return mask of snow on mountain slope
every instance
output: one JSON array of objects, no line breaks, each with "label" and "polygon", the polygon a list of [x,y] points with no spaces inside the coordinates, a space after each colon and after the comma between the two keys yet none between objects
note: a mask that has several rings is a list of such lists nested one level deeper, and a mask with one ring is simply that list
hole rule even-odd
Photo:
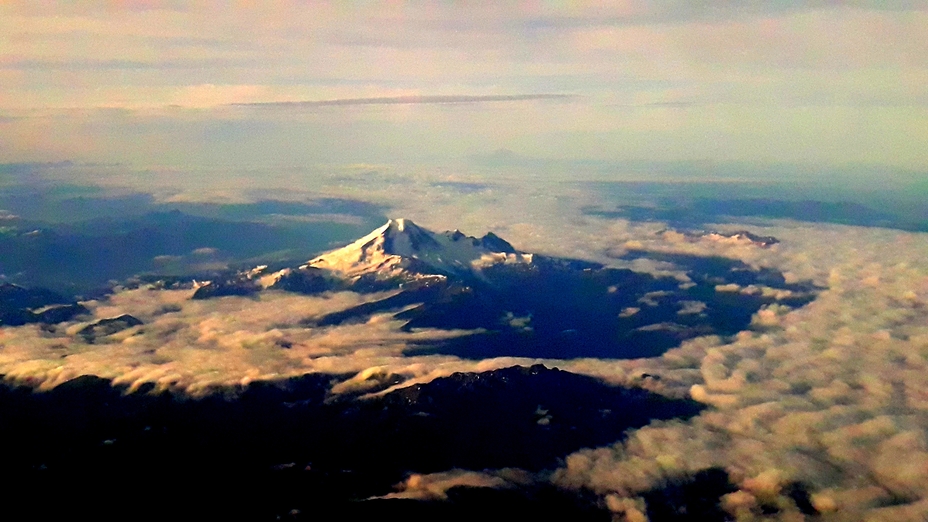
[{"label": "snow on mountain slope", "polygon": [[311,267],[335,272],[340,277],[354,278],[370,274],[380,279],[426,275],[443,275],[456,274],[479,275],[480,269],[486,266],[501,263],[532,263],[532,255],[516,251],[511,245],[491,232],[481,238],[467,236],[459,231],[435,233],[419,226],[407,219],[390,219],[385,225],[351,244],[314,258],[301,268]]}]

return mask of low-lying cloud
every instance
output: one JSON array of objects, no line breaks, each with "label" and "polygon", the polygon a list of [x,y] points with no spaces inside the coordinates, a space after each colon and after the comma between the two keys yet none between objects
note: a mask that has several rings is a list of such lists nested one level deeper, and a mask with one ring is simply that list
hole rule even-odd
[{"label": "low-lying cloud", "polygon": [[[521,191],[494,191],[495,204],[460,206],[458,214],[408,202],[424,215],[418,222],[472,221],[474,228],[487,227],[528,251],[595,259],[607,264],[678,277],[684,285],[688,277],[670,262],[648,260],[647,255],[630,262],[618,258],[629,251],[684,254],[738,259],[753,268],[768,267],[781,271],[787,283],[809,280],[823,289],[814,302],[797,309],[775,304],[755,313],[753,329],[728,340],[711,336],[692,339],[656,358],[627,361],[577,360],[558,363],[562,369],[597,376],[611,383],[641,386],[670,396],[694,398],[712,407],[692,420],[659,422],[630,433],[627,442],[573,453],[552,478],[557,485],[596,493],[620,520],[644,520],[648,509],[642,494],[707,468],[720,467],[728,472],[738,491],[722,497],[722,507],[736,520],[753,520],[775,508],[783,521],[803,516],[791,493],[791,484],[800,483],[808,489],[811,506],[835,520],[922,520],[928,511],[928,422],[928,387],[924,378],[928,363],[928,235],[884,229],[775,220],[751,223],[748,230],[782,240],[769,247],[677,233],[663,224],[588,217],[564,219],[590,196],[564,190],[554,197],[528,187]],[[767,295],[776,289],[741,285],[718,290]],[[734,232],[746,225],[717,225],[716,230]],[[515,194],[533,203],[519,205]]]},{"label": "low-lying cloud", "polygon": [[517,469],[488,470],[481,472],[457,469],[449,471],[429,474],[412,474],[402,483],[397,486],[397,491],[381,497],[387,499],[444,500],[448,499],[447,490],[457,487],[502,489],[530,483],[535,479],[532,475]]},{"label": "low-lying cloud", "polygon": [[789,484],[802,483],[809,488],[812,507],[839,520],[920,520],[928,510],[928,442],[925,437],[928,390],[923,376],[928,369],[928,325],[923,321],[928,307],[928,246],[923,235],[846,227],[816,227],[787,225],[768,231],[784,240],[784,245],[757,251],[756,261],[763,260],[820,280],[829,288],[804,308],[760,310],[755,319],[758,330],[743,332],[730,342],[709,338],[694,339],[656,359],[630,361],[624,369],[627,376],[643,373],[659,375],[666,392],[687,390],[691,397],[713,407],[690,421],[660,422],[632,433],[628,440],[610,447],[586,450],[571,455],[553,480],[564,487],[590,489],[606,499],[606,504],[626,520],[640,520],[647,508],[639,494],[710,467],[723,467],[739,490],[722,498],[722,506],[737,520],[753,519],[775,506],[783,520],[802,515],[789,493]]},{"label": "low-lying cloud", "polygon": [[[105,300],[84,302],[94,316],[82,322],[64,323],[52,327],[31,325],[4,329],[0,341],[0,372],[9,380],[48,389],[79,375],[89,374],[114,379],[115,384],[127,384],[131,391],[146,383],[156,383],[159,388],[181,390],[197,396],[219,386],[241,385],[256,380],[273,380],[306,373],[361,374],[339,386],[335,391],[363,391],[373,373],[403,375],[411,383],[424,382],[459,371],[483,371],[532,361],[504,358],[473,362],[447,356],[408,356],[404,353],[412,344],[453,338],[471,332],[430,329],[402,330],[403,322],[394,319],[390,313],[375,315],[364,322],[325,327],[308,327],[303,324],[327,314],[386,297],[386,294],[362,294],[343,292],[314,297],[268,291],[253,298],[226,297],[209,300],[190,300],[193,290],[165,290],[143,288],[118,292]],[[123,315],[129,314],[145,323],[90,341],[78,333],[94,321]]]}]

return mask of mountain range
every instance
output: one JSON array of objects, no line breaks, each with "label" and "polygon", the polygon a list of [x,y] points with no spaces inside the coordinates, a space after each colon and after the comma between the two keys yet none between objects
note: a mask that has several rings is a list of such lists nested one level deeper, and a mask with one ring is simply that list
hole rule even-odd
[{"label": "mountain range", "polygon": [[[705,407],[689,399],[671,399],[640,388],[610,386],[594,378],[537,365],[453,375],[403,387],[404,375],[376,375],[367,396],[332,391],[354,374],[311,374],[273,382],[256,382],[196,399],[171,390],[157,393],[154,382],[132,391],[91,375],[80,376],[42,393],[6,381],[0,388],[0,444],[16,449],[4,469],[20,480],[10,491],[42,490],[62,500],[51,512],[63,515],[84,511],[125,519],[118,506],[89,501],[102,490],[160,516],[265,520],[312,519],[324,508],[350,516],[394,515],[407,520],[507,520],[531,514],[538,519],[607,520],[610,515],[597,500],[554,487],[542,477],[572,451],[619,441],[627,431],[658,419],[691,418]],[[629,358],[655,356],[689,338],[707,334],[730,335],[750,327],[753,315],[769,303],[800,307],[812,299],[817,289],[806,283],[787,283],[780,273],[729,259],[630,250],[622,260],[646,257],[675,265],[686,277],[659,276],[590,262],[522,252],[492,232],[476,238],[459,231],[433,232],[406,219],[394,219],[352,243],[290,267],[259,266],[206,281],[151,276],[126,285],[147,283],[153,288],[189,288],[195,300],[274,292],[311,294],[351,290],[376,296],[365,304],[302,323],[307,329],[364,320],[375,314],[390,314],[408,329],[427,328],[470,330],[469,335],[411,346],[408,352],[446,354],[475,359],[504,356],[553,359],[584,357]],[[734,490],[724,470],[708,469],[646,494],[652,520],[671,520],[681,512],[702,520],[724,520],[718,498]],[[88,318],[90,310],[71,298],[45,290],[0,284],[0,326],[71,321]],[[389,498],[397,485],[412,474],[493,470],[516,477],[501,490],[456,485],[445,492],[446,498],[421,501]],[[72,333],[83,344],[108,343],[108,336],[143,324],[138,318],[125,314],[89,322]],[[729,239],[767,248],[777,240],[741,232]],[[234,502],[215,503],[207,492],[219,483]]]},{"label": "mountain range", "polygon": [[[311,295],[337,291],[380,292],[375,300],[304,323],[307,327],[336,325],[349,321],[363,321],[375,314],[390,314],[404,322],[404,329],[428,328],[470,330],[471,334],[439,342],[416,345],[412,350],[477,359],[502,356],[562,359],[579,357],[630,358],[655,356],[689,338],[708,334],[731,335],[750,327],[754,314],[766,305],[802,306],[811,300],[818,289],[808,283],[787,283],[781,274],[771,269],[751,267],[737,260],[642,251],[625,252],[623,260],[645,258],[671,264],[685,274],[687,280],[611,267],[586,261],[545,256],[521,251],[491,232],[481,237],[468,236],[458,230],[436,233],[406,219],[393,219],[356,241],[313,258],[300,265],[272,270],[264,265],[241,271],[232,271],[210,281],[194,282],[192,299],[209,299],[232,295],[246,296],[273,290]],[[0,287],[0,324],[14,326],[29,323],[56,323],[81,317],[89,311],[78,302],[53,292],[5,284]],[[79,332],[87,343],[139,323],[135,317],[102,319]],[[764,249],[777,240],[741,232],[728,237],[713,233],[708,239],[745,241]],[[167,287],[188,284],[181,278],[148,278],[147,282]]]},{"label": "mountain range", "polygon": [[[653,253],[686,272],[689,282],[580,260],[559,258],[520,251],[492,232],[478,238],[458,231],[433,232],[406,219],[393,219],[355,242],[316,257],[299,266],[272,271],[265,266],[230,274],[226,278],[198,284],[194,300],[278,290],[312,295],[331,291],[388,292],[387,297],[322,318],[307,326],[323,326],[364,319],[378,313],[392,313],[405,322],[405,329],[429,328],[474,330],[473,334],[437,344],[420,346],[420,350],[472,358],[507,356],[555,358],[593,357],[624,358],[655,356],[689,338],[710,334],[730,335],[746,329],[759,308],[775,303],[799,307],[812,299],[816,289],[807,283],[787,283],[779,273],[729,259]],[[773,238],[750,242],[761,249],[777,241]],[[628,255],[650,256],[646,251]]]}]

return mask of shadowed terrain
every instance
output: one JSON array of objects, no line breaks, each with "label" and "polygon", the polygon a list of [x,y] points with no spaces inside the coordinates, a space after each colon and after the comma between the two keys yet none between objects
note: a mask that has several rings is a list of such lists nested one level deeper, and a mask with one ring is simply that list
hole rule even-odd
[{"label": "shadowed terrain", "polygon": [[[514,467],[535,471],[556,466],[560,458],[580,448],[605,444],[621,438],[626,430],[645,425],[653,419],[689,418],[703,408],[690,400],[673,400],[641,390],[608,386],[592,378],[540,366],[510,368],[482,373],[462,373],[392,392],[380,398],[363,400],[329,395],[330,385],[348,376],[313,374],[280,383],[256,383],[228,394],[217,393],[198,400],[168,393],[150,394],[145,389],[130,394],[97,377],[80,377],[41,394],[26,388],[0,387],[0,443],[11,450],[3,468],[8,475],[17,477],[17,487],[70,497],[91,509],[107,509],[106,500],[92,496],[94,490],[132,500],[159,497],[158,510],[182,509],[185,514],[246,514],[253,519],[270,519],[295,509],[310,516],[320,504],[364,511],[368,508],[351,502],[387,492],[409,472],[428,473],[457,468],[480,470]],[[460,492],[452,504],[479,506],[484,495],[499,495],[505,502],[526,503],[531,487],[521,494]],[[550,505],[590,512],[560,492],[535,507]],[[428,505],[379,500],[390,508],[430,513]],[[229,500],[220,502],[198,494],[205,487],[218,487]]]},{"label": "shadowed terrain", "polygon": [[103,197],[98,194],[41,191],[20,187],[0,189],[0,208],[16,216],[0,221],[0,277],[23,285],[49,287],[61,292],[86,294],[110,286],[113,280],[122,280],[142,273],[157,273],[167,275],[216,273],[230,266],[301,260],[362,233],[383,219],[382,208],[372,204],[338,199],[326,199],[305,203],[266,200],[247,204],[157,203],[149,196],[140,194],[118,197]]},{"label": "shadowed terrain", "polygon": [[[732,335],[750,327],[753,315],[763,306],[776,303],[797,307],[812,301],[817,290],[808,283],[787,284],[780,273],[770,269],[754,269],[734,259],[640,252],[630,252],[623,259],[643,257],[672,263],[688,274],[694,284],[683,288],[677,279],[620,269],[605,268],[594,263],[560,260],[543,260],[531,266],[496,265],[483,271],[484,279],[432,282],[410,288],[395,296],[327,316],[316,324],[329,325],[361,320],[372,314],[420,304],[396,316],[407,321],[406,328],[480,329],[484,332],[437,343],[420,345],[421,350],[475,359],[504,356],[555,358],[593,357],[618,359],[657,356],[685,340],[702,335]],[[717,286],[735,284],[740,286],[759,285],[794,292],[788,297],[779,299],[759,293],[717,290]]]},{"label": "shadowed terrain", "polygon": [[653,221],[664,222],[672,226],[685,229],[704,226],[709,224],[730,222],[743,223],[753,218],[770,219],[791,219],[801,221],[873,227],[880,227],[919,232],[928,231],[928,216],[922,211],[894,212],[851,201],[785,200],[770,198],[730,199],[699,198],[690,200],[678,199],[666,199],[654,206],[620,205],[614,209],[586,208],[584,214],[600,217],[626,219],[634,221]]},{"label": "shadowed terrain", "polygon": [[29,289],[11,284],[5,283],[0,285],[0,326],[18,326],[31,323],[53,324],[69,320],[88,311],[85,307],[57,293],[44,289]]}]

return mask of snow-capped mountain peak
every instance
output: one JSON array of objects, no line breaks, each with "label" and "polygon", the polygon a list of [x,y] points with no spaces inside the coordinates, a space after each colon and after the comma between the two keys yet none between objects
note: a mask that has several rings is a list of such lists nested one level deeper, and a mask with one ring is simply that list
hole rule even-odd
[{"label": "snow-capped mountain peak", "polygon": [[478,274],[480,269],[488,265],[499,263],[531,263],[532,255],[516,251],[511,245],[491,232],[481,238],[467,236],[457,230],[441,233],[436,233],[417,225],[409,219],[390,219],[386,224],[347,246],[324,254],[311,260],[304,266],[333,271],[344,277],[358,277],[369,274],[384,278],[417,275]]}]

